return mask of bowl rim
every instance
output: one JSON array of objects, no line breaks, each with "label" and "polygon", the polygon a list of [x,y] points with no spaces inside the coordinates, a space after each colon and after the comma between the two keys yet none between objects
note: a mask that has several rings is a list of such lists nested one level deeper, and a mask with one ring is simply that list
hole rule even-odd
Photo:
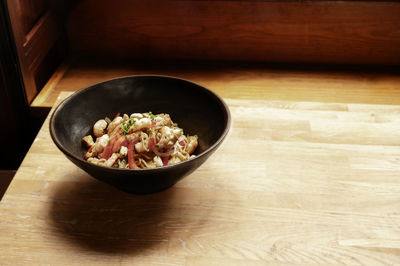
[{"label": "bowl rim", "polygon": [[[231,125],[231,114],[228,106],[222,98],[212,91],[204,86],[192,81],[186,79],[173,76],[150,74],[144,74],[142,75],[130,75],[122,76],[101,81],[82,88],[76,91],[61,101],[51,114],[49,125],[51,138],[58,148],[66,155],[82,163],[87,164],[93,167],[109,171],[126,171],[130,173],[160,172],[168,169],[172,169],[189,162],[198,160],[202,157],[211,152],[223,142],[229,132]],[[65,148],[63,146],[55,133],[55,118],[63,106],[65,105],[74,98],[98,85],[116,80],[131,78],[135,78],[137,77],[144,77],[149,78],[153,77],[171,79],[179,80],[185,82],[195,85],[200,89],[204,91],[216,99],[217,101],[223,108],[221,108],[225,113],[226,117],[226,121],[224,130],[219,138],[209,147],[201,153],[192,158],[172,165],[150,168],[129,169],[125,168],[114,168],[106,166],[98,165],[89,162],[77,156]]]}]

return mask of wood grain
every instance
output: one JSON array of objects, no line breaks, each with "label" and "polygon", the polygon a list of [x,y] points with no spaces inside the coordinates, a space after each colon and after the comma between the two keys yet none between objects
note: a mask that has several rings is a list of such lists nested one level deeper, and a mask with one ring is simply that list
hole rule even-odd
[{"label": "wood grain", "polygon": [[381,105],[237,99],[225,98],[232,115],[232,127],[223,145],[203,166],[173,187],[163,192],[149,195],[132,195],[121,192],[95,180],[68,161],[52,142],[48,130],[48,118],[45,123],[0,204],[0,260],[7,265],[27,264],[90,265],[266,265],[394,265],[400,263],[400,180],[400,151],[397,143],[400,138],[400,105]]},{"label": "wood grain", "polygon": [[276,62],[363,64],[400,64],[400,3],[396,1],[242,1],[194,1],[190,0],[180,1],[85,0],[79,2],[70,15],[67,24],[70,46],[73,53],[90,54],[97,56],[149,59],[188,59],[231,60]]},{"label": "wood grain", "polygon": [[27,102],[31,102],[43,86],[54,70],[53,68],[58,65],[65,52],[65,43],[61,42],[63,35],[62,29],[58,16],[49,1],[39,0],[41,1],[21,0],[7,0],[7,7],[9,12],[13,35],[19,61],[19,65],[24,82],[26,94]]},{"label": "wood grain", "polygon": [[367,71],[361,68],[352,70],[339,68],[282,68],[259,64],[228,63],[185,61],[164,61],[144,63],[136,62],[131,63],[114,61],[86,59],[73,59],[62,65],[56,72],[36,98],[31,106],[36,107],[52,107],[61,91],[75,91],[98,82],[122,76],[150,74],[175,76],[193,81],[203,85],[226,98],[295,101],[330,102],[380,104],[400,104],[400,77],[398,73],[377,69],[373,71]]},{"label": "wood grain", "polygon": [[43,14],[46,10],[47,9],[46,2],[48,0],[19,0],[18,7],[19,7],[20,15],[20,20],[21,26],[23,33],[28,34],[32,27]]}]

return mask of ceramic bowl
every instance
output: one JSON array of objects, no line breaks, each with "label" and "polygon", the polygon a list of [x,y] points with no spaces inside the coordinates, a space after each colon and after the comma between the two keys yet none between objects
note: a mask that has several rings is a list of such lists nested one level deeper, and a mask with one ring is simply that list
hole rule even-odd
[{"label": "ceramic bowl", "polygon": [[[221,98],[208,89],[195,83],[183,79],[163,76],[149,75],[145,76],[133,76],[117,78],[92,85],[76,92],[59,104],[52,114],[50,122],[50,133],[54,142],[69,160],[95,178],[126,192],[137,193],[153,193],[169,188],[180,180],[194,171],[212,155],[225,139],[230,127],[230,113],[228,107]],[[86,149],[82,144],[82,137],[91,133],[94,122],[105,117],[111,117],[118,113],[138,113],[150,111],[155,114],[160,113],[168,113],[174,122],[177,122],[186,134],[199,136],[199,144],[192,159],[172,165],[149,169],[119,169],[96,165],[83,160]]]}]

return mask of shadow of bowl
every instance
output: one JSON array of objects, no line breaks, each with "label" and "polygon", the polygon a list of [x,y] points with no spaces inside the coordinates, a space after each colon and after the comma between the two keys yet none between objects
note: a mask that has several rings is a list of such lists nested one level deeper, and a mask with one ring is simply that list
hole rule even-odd
[{"label": "shadow of bowl", "polygon": [[176,190],[172,188],[156,194],[140,195],[129,194],[120,191],[96,180],[85,182],[62,184],[54,190],[57,196],[53,201],[50,211],[51,225],[55,234],[86,250],[104,253],[125,254],[141,253],[145,250],[155,248],[160,249],[168,247],[169,232],[162,226],[165,222]]}]

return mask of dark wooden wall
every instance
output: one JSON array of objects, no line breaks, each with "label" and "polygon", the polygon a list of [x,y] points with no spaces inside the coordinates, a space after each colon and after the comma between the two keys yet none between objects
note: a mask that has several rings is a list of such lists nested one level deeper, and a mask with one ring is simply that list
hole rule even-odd
[{"label": "dark wooden wall", "polygon": [[39,19],[47,10],[49,0],[20,0],[18,1],[14,1],[14,2],[19,10],[20,22],[21,31],[25,34],[28,34]]},{"label": "dark wooden wall", "polygon": [[81,0],[70,15],[68,21],[68,33],[71,49],[76,53],[88,55],[148,59],[196,59],[312,63],[367,64],[384,64],[395,65],[400,63],[400,1],[262,1],[258,0],[236,1],[217,0],[211,1],[180,0],[176,1],[134,0]]},{"label": "dark wooden wall", "polygon": [[[18,62],[17,53],[13,44],[13,40],[7,17],[6,7],[0,1],[0,120],[2,124],[0,132],[0,138],[2,142],[2,146],[0,156],[0,169],[17,169],[33,139],[32,128],[29,113],[29,106],[26,101],[23,82],[18,67]],[[9,181],[9,175],[0,172],[0,177],[8,180],[0,180],[0,194],[2,189]]]},{"label": "dark wooden wall", "polygon": [[[63,22],[59,7],[63,6],[64,0],[58,0],[53,2],[49,0],[6,0],[16,47],[18,52],[18,56],[25,87],[27,101],[30,103],[51,75],[64,56],[67,47]],[[60,5],[55,5],[56,1]]]}]

